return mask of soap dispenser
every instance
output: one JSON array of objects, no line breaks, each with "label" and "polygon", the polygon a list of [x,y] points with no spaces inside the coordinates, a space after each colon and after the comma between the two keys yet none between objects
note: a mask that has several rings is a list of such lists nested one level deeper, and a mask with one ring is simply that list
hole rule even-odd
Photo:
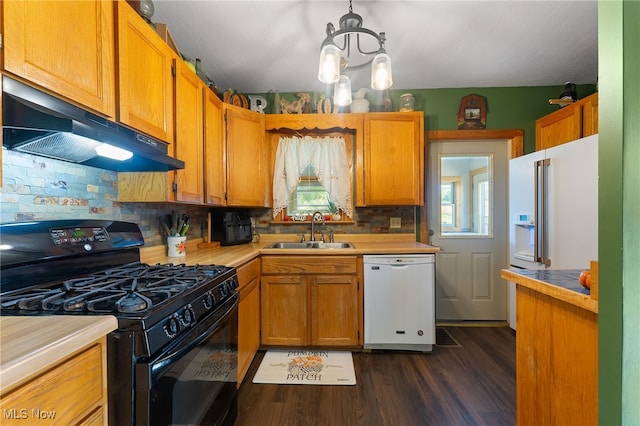
[{"label": "soap dispenser", "polygon": [[369,112],[370,102],[364,97],[370,90],[366,88],[361,88],[354,94],[350,108],[350,113],[364,113]]}]

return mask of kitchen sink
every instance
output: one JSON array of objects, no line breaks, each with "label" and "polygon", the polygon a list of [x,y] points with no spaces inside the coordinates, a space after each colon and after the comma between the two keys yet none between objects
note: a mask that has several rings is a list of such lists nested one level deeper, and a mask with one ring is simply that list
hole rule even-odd
[{"label": "kitchen sink", "polygon": [[337,249],[354,248],[352,244],[347,242],[329,242],[327,243],[323,242],[319,242],[307,241],[305,242],[278,242],[270,244],[264,247],[266,249]]}]

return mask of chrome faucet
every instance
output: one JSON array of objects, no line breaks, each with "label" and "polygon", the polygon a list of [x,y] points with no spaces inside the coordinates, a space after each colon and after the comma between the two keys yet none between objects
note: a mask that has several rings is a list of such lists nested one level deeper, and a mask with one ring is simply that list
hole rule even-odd
[{"label": "chrome faucet", "polygon": [[323,225],[325,225],[324,215],[321,212],[317,211],[312,214],[311,223],[311,234],[310,241],[316,241],[315,236],[315,223],[316,221],[321,220]]}]

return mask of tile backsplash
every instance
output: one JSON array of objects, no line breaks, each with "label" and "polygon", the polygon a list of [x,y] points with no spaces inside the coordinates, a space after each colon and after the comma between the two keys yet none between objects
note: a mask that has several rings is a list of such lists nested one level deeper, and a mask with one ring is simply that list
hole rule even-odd
[{"label": "tile backsplash", "polygon": [[[205,237],[207,226],[207,214],[211,209],[207,207],[165,203],[118,203],[117,172],[109,171],[2,149],[2,171],[3,185],[0,189],[0,222],[60,219],[101,219],[133,222],[139,225],[144,236],[146,247],[164,244],[158,218],[174,211],[179,214],[188,214],[191,218],[191,226],[187,236],[193,238]],[[354,224],[327,224],[326,229],[332,229],[337,233],[416,233],[416,209],[412,207],[387,207],[383,208],[355,208]],[[309,224],[276,225],[271,223],[271,209],[249,209],[249,214],[255,218],[257,232],[261,234],[282,233],[309,233]],[[389,229],[389,217],[401,217],[402,226],[398,229]]]}]

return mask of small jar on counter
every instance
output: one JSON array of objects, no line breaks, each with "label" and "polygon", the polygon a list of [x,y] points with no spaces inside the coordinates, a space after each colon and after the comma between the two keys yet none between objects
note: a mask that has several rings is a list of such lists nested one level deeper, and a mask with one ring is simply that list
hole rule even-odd
[{"label": "small jar on counter", "polygon": [[407,112],[414,111],[415,105],[415,100],[414,96],[410,93],[405,93],[400,96],[399,103],[399,111],[402,112]]}]

